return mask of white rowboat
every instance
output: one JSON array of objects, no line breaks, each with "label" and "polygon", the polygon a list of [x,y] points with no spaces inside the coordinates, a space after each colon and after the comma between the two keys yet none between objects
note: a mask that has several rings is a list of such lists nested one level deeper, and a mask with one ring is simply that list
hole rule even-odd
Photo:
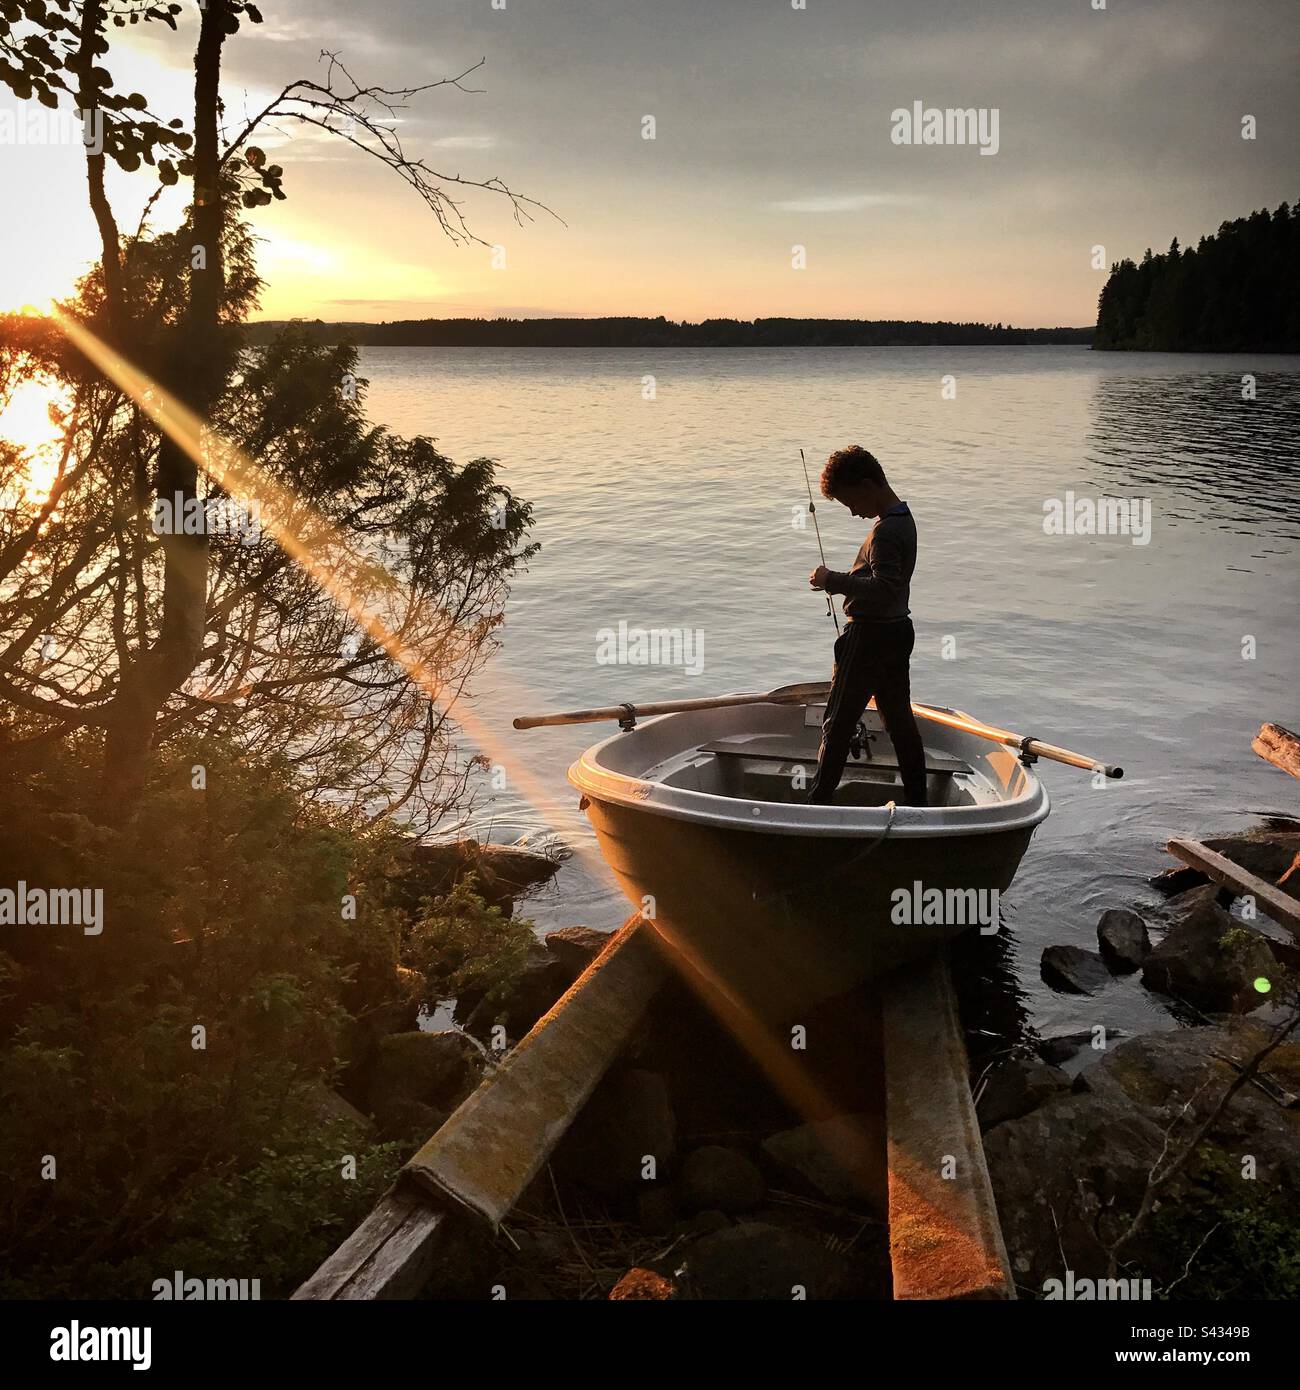
[{"label": "white rowboat", "polygon": [[[769,703],[747,696],[650,718],[589,748],[569,769],[569,779],[580,791],[603,856],[634,906],[641,908],[685,968],[701,970],[755,1015],[788,1021],[829,998],[926,955],[942,942],[972,927],[997,928],[997,895],[1009,888],[1035,828],[1047,817],[1050,799],[1024,754],[989,735],[990,728],[957,711],[934,709],[921,725],[925,743],[929,807],[906,808],[893,749],[874,709],[863,716],[864,756],[848,764],[833,806],[805,804],[817,761],[825,687],[807,686],[774,693]],[[518,723],[570,722],[570,715]]]}]

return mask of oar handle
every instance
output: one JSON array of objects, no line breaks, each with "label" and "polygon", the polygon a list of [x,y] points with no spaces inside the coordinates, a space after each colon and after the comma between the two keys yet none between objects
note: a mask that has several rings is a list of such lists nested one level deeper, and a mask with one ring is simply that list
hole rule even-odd
[{"label": "oar handle", "polygon": [[1045,758],[1088,771],[1099,771],[1109,778],[1120,779],[1124,776],[1122,767],[1111,765],[1036,738],[1022,735],[949,712],[914,703],[912,707],[915,714],[932,722],[976,735],[1015,749],[1028,758]]},{"label": "oar handle", "polygon": [[525,730],[540,727],[554,726],[590,722],[597,722],[614,716],[602,711],[574,711],[576,712],[531,716],[521,716],[513,718],[513,727],[517,730]]},{"label": "oar handle", "polygon": [[1043,757],[1065,764],[1086,770],[1101,772],[1107,777],[1118,780],[1124,776],[1123,767],[1098,762],[1085,756],[1033,738],[1025,738],[1017,745],[1023,753],[1033,757]]}]

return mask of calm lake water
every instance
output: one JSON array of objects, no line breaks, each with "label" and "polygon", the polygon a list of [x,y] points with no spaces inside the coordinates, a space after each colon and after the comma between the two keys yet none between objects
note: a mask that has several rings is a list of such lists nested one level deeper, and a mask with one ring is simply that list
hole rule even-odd
[{"label": "calm lake water", "polygon": [[[796,525],[807,502],[798,449],[805,448],[813,481],[831,448],[859,441],[874,451],[916,516],[921,554],[912,590],[914,695],[1123,765],[1126,779],[1097,790],[1086,773],[1040,763],[1054,805],[1004,902],[1018,977],[1041,1032],[1165,1026],[1168,1014],[1130,978],[1092,999],[1056,995],[1039,980],[1040,951],[1056,941],[1094,947],[1098,914],[1151,895],[1143,879],[1166,865],[1165,839],[1244,828],[1259,810],[1300,810],[1295,783],[1253,755],[1249,743],[1263,720],[1298,724],[1297,596],[1300,591],[1300,358],[1093,353],[1075,348],[1001,348],[591,351],[587,350],[365,349],[371,417],[403,433],[433,435],[450,458],[495,457],[503,482],[534,504],[541,551],[510,597],[501,650],[479,678],[473,706],[487,754],[505,768],[508,791],[482,783],[473,831],[501,842],[552,831],[570,845],[595,847],[564,770],[609,726],[513,732],[510,718],[524,712],[749,690],[829,676],[832,625],[806,577],[818,558],[813,529]],[[539,925],[617,926],[628,908],[588,852],[562,870],[556,891],[528,905]],[[599,632],[628,627],[689,629],[702,636],[702,671],[599,663]],[[1077,498],[1149,499],[1150,536],[1044,534],[1045,502]],[[834,503],[817,509],[830,566],[847,569],[865,528]],[[1253,373],[1257,399],[1243,400],[1242,374]],[[943,398],[943,377],[955,379],[955,399]]]}]

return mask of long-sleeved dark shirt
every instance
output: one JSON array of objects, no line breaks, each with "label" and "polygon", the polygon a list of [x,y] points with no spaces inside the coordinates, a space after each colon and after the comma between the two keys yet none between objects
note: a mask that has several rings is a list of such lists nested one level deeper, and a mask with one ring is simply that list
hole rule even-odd
[{"label": "long-sleeved dark shirt", "polygon": [[826,587],[828,593],[844,596],[843,612],[849,621],[896,621],[909,617],[909,588],[917,557],[917,540],[914,520],[904,501],[880,517],[862,545],[850,572],[829,571]]}]

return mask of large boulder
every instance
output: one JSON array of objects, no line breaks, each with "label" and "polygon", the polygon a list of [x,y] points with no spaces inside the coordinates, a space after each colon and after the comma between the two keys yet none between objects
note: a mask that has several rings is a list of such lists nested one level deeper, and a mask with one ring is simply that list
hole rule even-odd
[{"label": "large boulder", "polygon": [[480,994],[464,993],[457,1002],[455,1016],[468,1032],[481,1040],[488,1041],[495,1025],[504,1024],[508,1038],[516,1041],[528,1033],[535,1023],[550,1010],[572,983],[571,967],[540,943],[532,943],[523,967],[510,983],[501,997],[484,997]]},{"label": "large boulder", "polygon": [[607,945],[613,934],[581,926],[561,928],[550,932],[544,938],[545,948],[564,968],[572,983],[579,977]]},{"label": "large boulder", "polygon": [[1038,1045],[1038,1054],[1049,1066],[1060,1067],[1070,1078],[1100,1061],[1107,1049],[1130,1035],[1120,1028],[1101,1026],[1097,1028],[1044,1037]]},{"label": "large boulder", "polygon": [[825,1241],[811,1234],[761,1222],[745,1222],[704,1236],[687,1247],[679,1262],[686,1291],[691,1298],[717,1300],[780,1300],[833,1298],[846,1279],[848,1268],[844,1256],[829,1250]]},{"label": "large boulder", "polygon": [[977,1116],[982,1130],[988,1130],[1005,1121],[1023,1116],[1051,1097],[1071,1088],[1071,1079],[1064,1071],[1035,1057],[1012,1059],[995,1068],[986,1079],[977,1104]]},{"label": "large boulder", "polygon": [[402,892],[412,904],[425,897],[438,897],[450,891],[455,884],[471,874],[476,875],[478,892],[489,906],[497,906],[507,915],[513,914],[514,902],[550,880],[571,852],[562,847],[549,847],[543,850],[517,845],[503,846],[480,843],[476,840],[466,839],[432,844],[413,844],[408,851],[409,866],[399,882]]},{"label": "large boulder", "polygon": [[385,1142],[397,1142],[409,1148],[419,1147],[435,1134],[449,1118],[449,1112],[407,1096],[396,1096],[383,1100],[375,1111],[375,1131],[378,1138]]},{"label": "large boulder", "polygon": [[323,1126],[338,1126],[359,1136],[368,1136],[375,1130],[372,1121],[356,1107],[323,1082],[319,1081],[309,1085],[308,1094],[312,1116]]},{"label": "large boulder", "polygon": [[690,1153],[683,1162],[678,1185],[682,1208],[693,1213],[705,1210],[717,1210],[727,1213],[738,1213],[751,1210],[762,1203],[766,1194],[766,1184],[760,1171],[745,1155],[720,1145],[706,1145]]},{"label": "large boulder", "polygon": [[637,1219],[640,1228],[648,1234],[664,1235],[672,1231],[677,1221],[679,1213],[677,1198],[672,1188],[666,1184],[648,1185],[638,1194],[636,1203]]},{"label": "large boulder", "polygon": [[1041,978],[1054,989],[1064,992],[1083,994],[1091,994],[1109,982],[1111,974],[1101,956],[1094,952],[1072,945],[1052,945],[1043,950],[1040,965]]},{"label": "large boulder", "polygon": [[477,1085],[482,1069],[481,1055],[470,1041],[456,1032],[413,1032],[392,1034],[381,1040],[368,1086],[367,1106],[384,1136],[403,1137],[428,1125],[426,1139]]},{"label": "large boulder", "polygon": [[349,1019],[343,1034],[341,1053],[344,1066],[342,1088],[350,1100],[364,1104],[383,1039],[391,1034],[417,1031],[419,1026],[418,989],[413,982],[422,978],[414,971],[399,966],[393,984],[403,996],[367,1006]]},{"label": "large boulder", "polygon": [[1145,923],[1141,916],[1129,909],[1110,909],[1102,913],[1096,928],[1101,955],[1114,973],[1130,973],[1139,969],[1151,949],[1151,944]]},{"label": "large boulder", "polygon": [[777,1180],[798,1192],[838,1204],[859,1205],[865,1202],[876,1209],[884,1209],[887,1190],[887,1172],[883,1123],[876,1115],[841,1115],[772,1134],[761,1145],[762,1158]]},{"label": "large boulder", "polygon": [[1238,923],[1210,896],[1202,896],[1175,923],[1142,963],[1142,979],[1149,988],[1185,1001],[1206,1012],[1247,1012],[1264,1002],[1265,995],[1255,988],[1258,978],[1272,979],[1277,969],[1265,937]]},{"label": "large boulder", "polygon": [[[676,1154],[676,1126],[665,1081],[658,1073],[622,1066],[607,1075],[555,1150],[552,1161],[557,1172],[608,1196],[625,1196],[636,1192],[668,1171]],[[653,1168],[648,1168],[647,1159],[654,1159]]]},{"label": "large boulder", "polygon": [[[1005,1121],[986,1133],[985,1151],[1016,1283],[1039,1292],[1049,1278],[1108,1276],[1106,1246],[1120,1238],[1140,1205],[1151,1173],[1171,1139],[1175,1145],[1215,1110],[1242,1063],[1268,1039],[1266,1031],[1246,1019],[1231,1019],[1227,1024],[1139,1036],[1122,1043],[1076,1081],[1074,1091],[1056,1094],[1024,1116]],[[1249,1084],[1237,1092],[1188,1162],[1159,1194],[1159,1203],[1187,1222],[1194,1243],[1220,1221],[1223,1207],[1265,1195],[1300,1196],[1300,1114],[1282,1108]],[[1160,1287],[1184,1275],[1188,1251],[1173,1248],[1149,1227],[1124,1248],[1124,1261]],[[1300,1044],[1290,1043],[1269,1059],[1269,1069],[1291,1090],[1300,1089]],[[1255,1179],[1243,1182],[1240,1160],[1245,1154],[1254,1157]]]},{"label": "large boulder", "polygon": [[1105,1253],[1094,1230],[1094,1221],[1103,1221],[1102,1238],[1113,1241],[1121,1228],[1114,1216],[1116,1202],[1126,1199],[1131,1214],[1161,1147],[1162,1127],[1122,1096],[1064,1093],[1025,1115],[993,1127],[984,1138],[985,1151],[1013,1276],[1021,1289],[1041,1291],[1047,1278],[1063,1277],[1062,1264],[1081,1275],[1099,1276],[1106,1271]]}]

